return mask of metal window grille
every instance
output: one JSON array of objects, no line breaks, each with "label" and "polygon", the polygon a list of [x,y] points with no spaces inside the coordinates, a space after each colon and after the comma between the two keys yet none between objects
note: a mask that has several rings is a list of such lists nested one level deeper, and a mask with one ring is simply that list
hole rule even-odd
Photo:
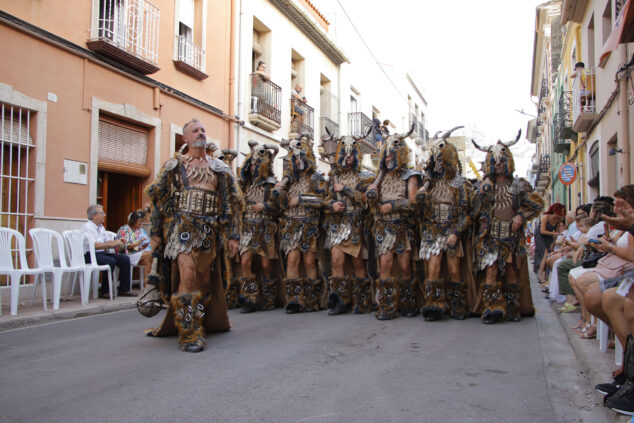
[{"label": "metal window grille", "polygon": [[158,65],[158,50],[160,9],[146,0],[100,0],[98,25],[90,30],[92,39],[103,39],[108,40],[117,46],[137,56]]},{"label": "metal window grille", "polygon": [[206,61],[205,50],[193,43],[192,41],[181,35],[176,35],[178,46],[178,60],[183,62],[192,67],[204,73],[206,66]]},{"label": "metal window grille", "polygon": [[145,166],[147,158],[148,132],[141,129],[135,129],[103,120],[99,120],[99,136],[98,159],[103,159],[136,164]]}]

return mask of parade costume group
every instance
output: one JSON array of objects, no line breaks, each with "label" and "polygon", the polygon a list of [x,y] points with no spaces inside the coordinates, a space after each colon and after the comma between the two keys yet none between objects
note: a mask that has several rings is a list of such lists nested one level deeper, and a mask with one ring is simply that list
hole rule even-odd
[{"label": "parade costume group", "polygon": [[184,126],[183,137],[187,146],[166,162],[154,183],[145,190],[152,203],[153,271],[137,305],[142,314],[152,317],[165,303],[167,311],[160,327],[147,332],[152,336],[177,336],[183,351],[197,352],[205,349],[205,333],[230,330],[227,308],[240,307],[243,314],[283,307],[288,314],[329,309],[329,315],[375,313],[376,319],[385,320],[422,314],[426,321],[440,320],[446,314],[458,321],[478,314],[486,324],[504,320],[517,321],[534,313],[531,300],[524,234],[526,224],[542,212],[543,201],[526,180],[513,177],[514,165],[510,148],[518,139],[484,148],[474,143],[475,147],[485,152],[484,179],[473,184],[462,175],[457,151],[448,139],[453,129],[428,141],[419,141],[423,150],[422,160],[412,168],[406,139],[412,132],[390,135],[383,141],[377,173],[362,169],[361,138],[325,136],[321,145],[332,170],[327,177],[318,172],[312,139],[304,136],[279,144],[286,150],[281,181],[272,173],[279,146],[248,141],[249,150],[236,179],[230,166],[237,153],[228,149],[209,153],[201,123],[194,120]]}]

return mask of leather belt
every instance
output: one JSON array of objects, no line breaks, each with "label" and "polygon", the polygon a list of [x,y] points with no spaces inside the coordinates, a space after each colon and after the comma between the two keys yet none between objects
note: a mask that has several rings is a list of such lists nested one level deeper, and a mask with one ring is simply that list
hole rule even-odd
[{"label": "leather belt", "polygon": [[204,215],[218,215],[218,197],[215,192],[201,189],[191,189],[183,191],[177,193],[178,197],[178,211],[188,213]]},{"label": "leather belt", "polygon": [[490,236],[497,239],[506,239],[511,238],[512,232],[512,223],[513,223],[511,219],[505,220],[498,219],[493,217],[489,233]]}]

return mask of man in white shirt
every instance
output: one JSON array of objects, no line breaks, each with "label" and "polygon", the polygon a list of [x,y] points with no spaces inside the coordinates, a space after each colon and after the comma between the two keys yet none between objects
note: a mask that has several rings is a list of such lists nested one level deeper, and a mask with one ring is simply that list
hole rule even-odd
[{"label": "man in white shirt", "polygon": [[[101,205],[94,205],[88,206],[87,213],[88,221],[82,225],[81,231],[90,235],[95,240],[96,260],[99,265],[108,264],[114,273],[114,265],[119,266],[119,288],[117,292],[117,296],[136,296],[135,293],[130,292],[130,261],[128,256],[124,254],[116,254],[106,253],[105,249],[119,247],[124,247],[124,241],[120,239],[108,241],[106,231],[103,225],[105,214]],[[103,280],[101,286],[99,298],[109,298],[109,289],[107,281]],[[91,262],[89,246],[85,241],[84,246],[85,258],[86,262]]]}]

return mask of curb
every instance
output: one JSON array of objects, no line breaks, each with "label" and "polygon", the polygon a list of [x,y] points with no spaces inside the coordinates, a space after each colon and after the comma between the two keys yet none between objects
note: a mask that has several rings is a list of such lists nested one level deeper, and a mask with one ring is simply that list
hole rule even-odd
[{"label": "curb", "polygon": [[136,308],[136,298],[132,301],[120,302],[112,303],[108,302],[101,304],[83,307],[71,310],[61,310],[44,312],[41,314],[29,316],[16,316],[4,321],[0,321],[0,332],[44,324],[59,321],[108,313],[132,309]]}]

